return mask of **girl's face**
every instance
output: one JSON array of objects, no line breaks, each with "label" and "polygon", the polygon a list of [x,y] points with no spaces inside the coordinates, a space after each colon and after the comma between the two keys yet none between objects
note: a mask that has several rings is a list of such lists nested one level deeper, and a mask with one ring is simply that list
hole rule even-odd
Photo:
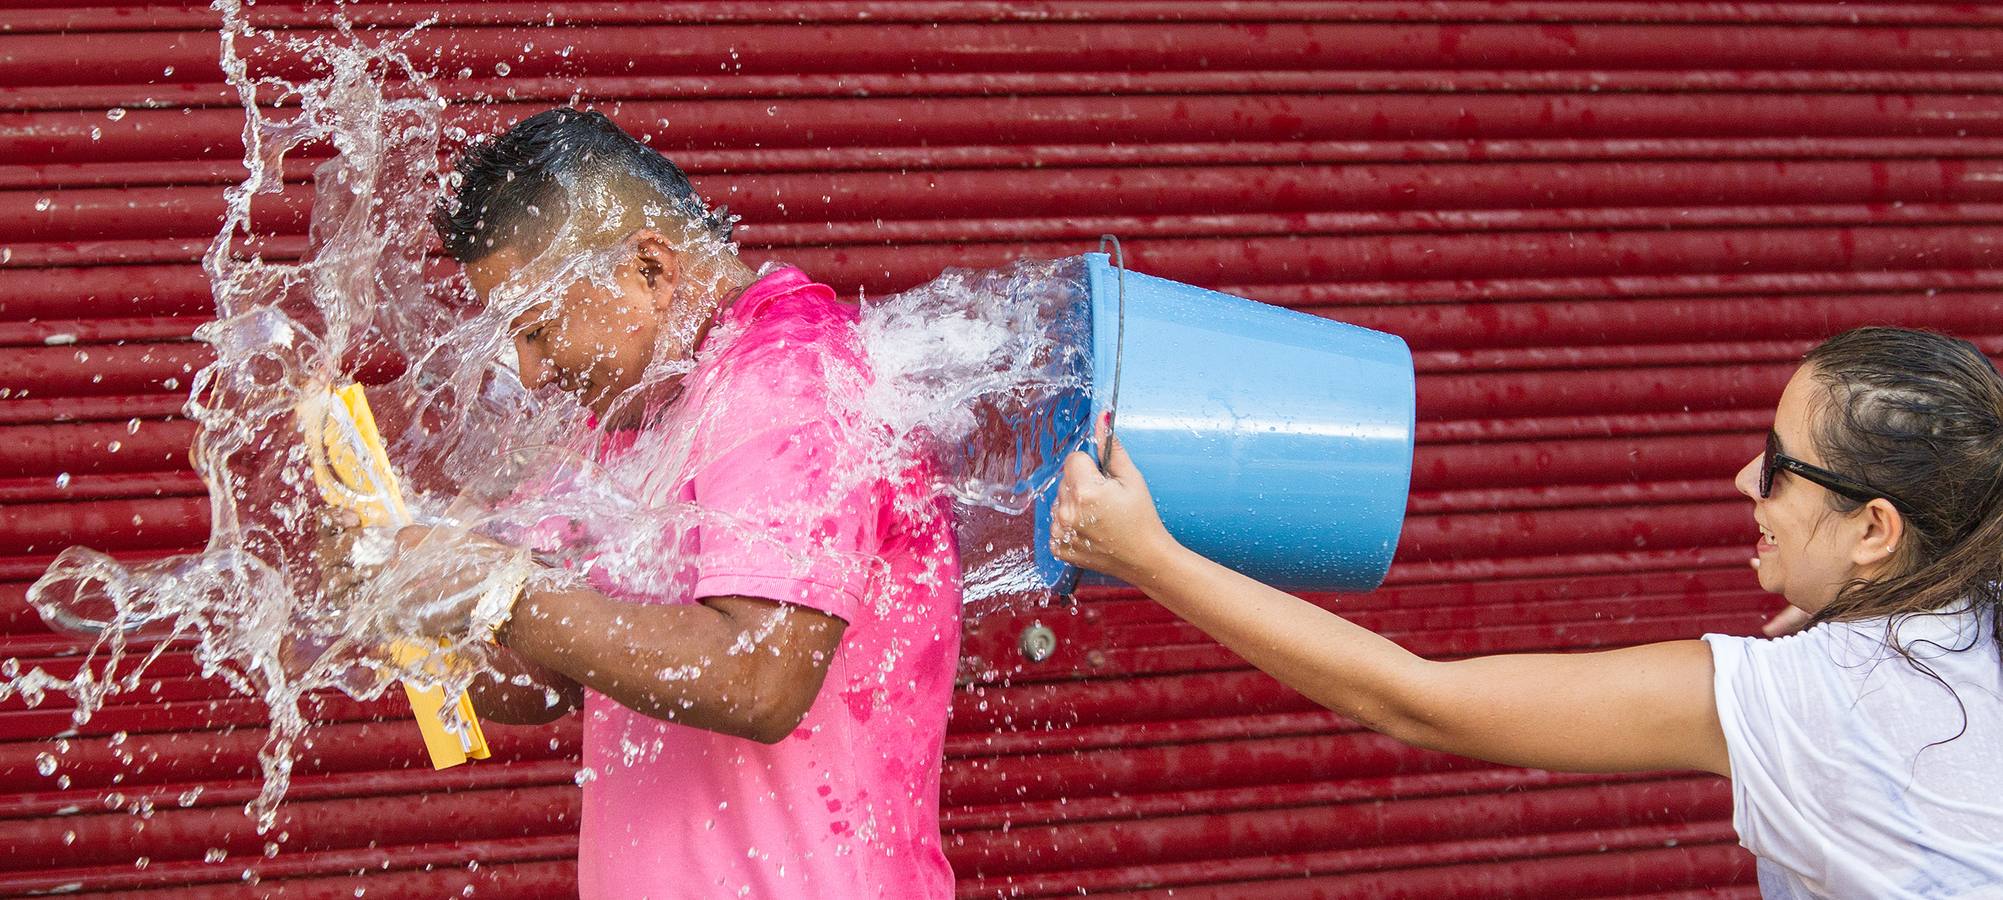
[{"label": "girl's face", "polygon": [[[1885,574],[1891,563],[1903,525],[1888,501],[1878,500],[1847,514],[1833,510],[1828,489],[1786,471],[1775,472],[1769,498],[1760,498],[1757,487],[1763,458],[1756,456],[1737,473],[1735,487],[1754,502],[1753,515],[1762,535],[1756,546],[1759,582],[1763,589],[1783,595],[1791,605],[1813,614],[1829,604],[1843,586],[1856,579],[1872,580]],[[1811,439],[1827,389],[1813,378],[1811,367],[1804,366],[1796,371],[1784,390],[1776,412],[1774,428],[1782,452],[1806,463],[1827,468]],[[1838,472],[1843,475],[1869,483],[1869,472]]]}]

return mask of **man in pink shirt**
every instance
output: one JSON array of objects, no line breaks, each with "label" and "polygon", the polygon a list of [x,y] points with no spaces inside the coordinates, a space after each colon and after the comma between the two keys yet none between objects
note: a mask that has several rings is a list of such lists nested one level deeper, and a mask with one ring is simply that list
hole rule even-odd
[{"label": "man in pink shirt", "polygon": [[[477,683],[475,708],[493,722],[542,724],[582,706],[586,768],[578,871],[584,898],[949,896],[953,885],[938,829],[939,771],[960,635],[960,585],[949,512],[928,490],[923,461],[886,459],[896,451],[860,405],[871,373],[855,327],[858,310],[794,268],[751,273],[678,169],[598,114],[558,109],[534,116],[467,150],[459,163],[457,205],[436,216],[442,239],[484,302],[515,298],[514,347],[524,384],[568,390],[593,412],[600,433],[591,439],[604,474],[647,509],[684,510],[664,532],[618,550],[620,522],[573,523],[600,534],[602,547],[579,578],[560,585],[532,578],[509,599],[493,628],[508,680]],[[557,291],[525,299],[509,292],[548,282],[539,262],[574,251],[610,260],[608,277],[559,277]],[[479,536],[411,528],[398,537],[402,553]]]}]

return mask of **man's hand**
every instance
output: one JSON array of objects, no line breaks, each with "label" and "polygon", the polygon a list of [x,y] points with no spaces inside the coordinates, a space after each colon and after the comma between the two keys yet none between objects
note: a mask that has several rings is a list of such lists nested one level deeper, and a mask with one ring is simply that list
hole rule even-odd
[{"label": "man's hand", "polygon": [[496,623],[476,621],[479,608],[482,598],[491,590],[514,590],[500,581],[511,566],[525,565],[522,551],[465,529],[412,525],[397,531],[394,554],[376,575],[367,592],[373,598],[388,598],[390,624],[408,635],[423,637],[450,637]]},{"label": "man's hand", "polygon": [[327,597],[338,600],[350,598],[373,571],[373,567],[359,566],[355,552],[356,543],[363,537],[361,520],[352,510],[338,507],[322,507],[317,514],[314,556],[321,573],[322,591]]}]

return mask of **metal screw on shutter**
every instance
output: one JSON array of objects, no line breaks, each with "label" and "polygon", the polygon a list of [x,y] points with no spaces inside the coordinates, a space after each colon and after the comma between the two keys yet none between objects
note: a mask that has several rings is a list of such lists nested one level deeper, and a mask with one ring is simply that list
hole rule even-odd
[{"label": "metal screw on shutter", "polygon": [[1018,647],[1023,657],[1033,663],[1040,663],[1051,657],[1057,647],[1057,638],[1053,630],[1037,620],[1024,629],[1019,636]]}]

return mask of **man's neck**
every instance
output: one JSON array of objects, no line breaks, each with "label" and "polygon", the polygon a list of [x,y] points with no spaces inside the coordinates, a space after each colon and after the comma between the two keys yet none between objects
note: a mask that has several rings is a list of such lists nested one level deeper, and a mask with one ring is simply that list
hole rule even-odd
[{"label": "man's neck", "polygon": [[[720,253],[702,262],[703,270],[698,271],[713,301],[707,311],[700,314],[689,347],[691,358],[699,352],[715,323],[757,279],[757,273],[734,254]],[[683,375],[674,375],[655,383],[637,388],[641,395],[625,398],[600,423],[606,430],[622,430],[639,426],[648,411],[670,402],[680,393]]]},{"label": "man's neck", "polygon": [[714,266],[711,284],[715,285],[712,295],[717,299],[712,309],[701,320],[694,337],[692,348],[701,348],[714,324],[742,295],[747,288],[757,281],[757,273],[733,253],[720,253],[709,263]]}]

